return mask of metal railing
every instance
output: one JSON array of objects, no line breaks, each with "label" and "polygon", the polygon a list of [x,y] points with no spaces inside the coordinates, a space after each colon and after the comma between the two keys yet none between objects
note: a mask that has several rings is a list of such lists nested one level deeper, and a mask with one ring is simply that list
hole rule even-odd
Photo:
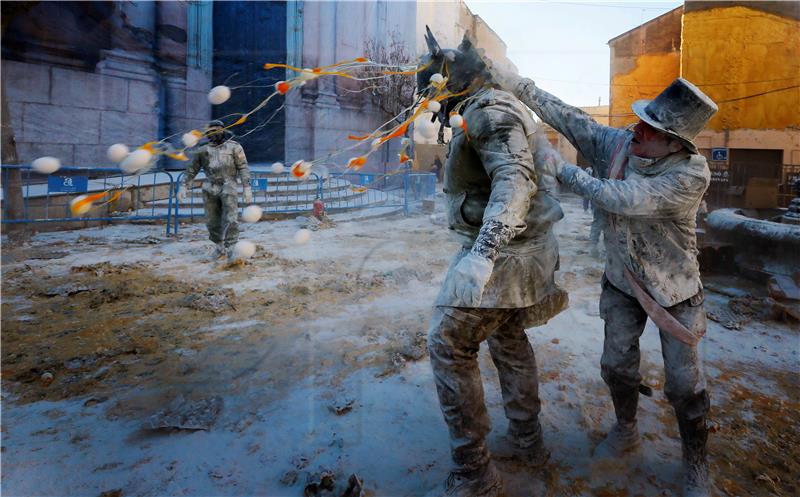
[{"label": "metal railing", "polygon": [[776,189],[775,205],[779,207],[786,207],[797,194],[795,183],[800,176],[800,165],[771,165],[767,167],[760,163],[741,163],[731,164],[715,161],[710,161],[711,181],[705,196],[709,210],[730,207],[744,207],[748,182],[752,178],[759,177],[768,178],[774,181]]},{"label": "metal railing", "polygon": [[[253,203],[258,204],[265,214],[280,214],[298,212],[311,212],[315,198],[322,197],[322,179],[314,173],[304,180],[299,180],[287,173],[277,174],[261,171],[251,171],[251,187],[253,191]],[[200,185],[204,179],[196,177],[184,203],[178,202],[176,198],[173,218],[174,232],[177,233],[180,219],[188,219],[193,222],[196,217],[205,217],[204,203],[199,195],[194,195],[193,192],[202,192]],[[186,173],[181,172],[177,177],[175,184],[175,192],[183,180]]]},{"label": "metal railing", "polygon": [[[167,234],[171,232],[170,222],[175,191],[173,175],[165,170],[138,176],[127,175],[117,168],[103,168],[61,167],[56,173],[45,175],[36,172],[28,166],[14,165],[2,165],[3,196],[2,201],[2,224],[57,223],[137,221],[165,221]],[[126,191],[119,199],[101,206],[93,207],[86,216],[74,216],[70,209],[71,200],[82,195],[122,188],[126,186]],[[9,195],[18,187],[21,198],[21,211],[12,217],[9,211],[18,207],[10,205]]]},{"label": "metal railing", "polygon": [[[56,173],[49,175],[38,174],[28,166],[4,165],[2,169],[3,192],[2,207],[2,224],[50,223],[108,222],[131,221],[165,221],[167,234],[177,234],[180,220],[193,220],[206,216],[199,184],[203,181],[202,176],[195,179],[185,201],[178,203],[177,192],[185,173],[181,172],[175,177],[168,171],[158,171],[136,176],[127,175],[116,168],[95,168],[63,167]],[[299,180],[286,173],[278,175],[264,171],[251,171],[251,182],[255,204],[261,206],[265,214],[302,213],[312,211],[314,200],[321,199],[328,211],[335,211],[384,207],[401,207],[408,215],[411,202],[432,199],[435,194],[436,176],[431,173],[415,173],[405,170],[395,174],[339,172],[323,177],[313,173],[304,180]],[[79,195],[118,189],[126,186],[125,194],[117,200],[105,205],[93,207],[87,216],[77,217],[70,212],[70,202]],[[11,206],[6,192],[21,195],[21,205]],[[20,212],[9,212],[11,207],[21,207]]]},{"label": "metal railing", "polygon": [[329,175],[323,182],[323,194],[321,198],[327,210],[333,210],[359,208],[394,207],[402,207],[407,211],[407,172],[399,174],[336,172]]}]

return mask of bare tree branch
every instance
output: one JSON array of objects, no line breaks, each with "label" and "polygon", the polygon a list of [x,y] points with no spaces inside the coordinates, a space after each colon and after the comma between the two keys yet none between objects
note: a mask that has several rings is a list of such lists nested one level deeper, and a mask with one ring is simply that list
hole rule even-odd
[{"label": "bare tree branch", "polygon": [[[406,117],[403,111],[413,104],[415,87],[416,83],[412,75],[381,75],[385,68],[371,67],[365,69],[362,75],[371,79],[363,83],[368,90],[375,105],[389,118],[395,118],[400,122]],[[365,56],[370,60],[379,64],[394,66],[405,66],[414,64],[415,58],[407,49],[405,43],[397,31],[391,31],[387,38],[382,39],[372,38],[366,41]]]}]

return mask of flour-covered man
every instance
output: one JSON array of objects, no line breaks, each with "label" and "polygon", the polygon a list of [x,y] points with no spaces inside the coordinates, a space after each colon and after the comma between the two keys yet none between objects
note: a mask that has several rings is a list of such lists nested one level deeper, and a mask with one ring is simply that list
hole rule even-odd
[{"label": "flour-covered man", "polygon": [[457,94],[442,102],[441,117],[459,108],[466,126],[454,130],[445,166],[444,179],[449,226],[464,245],[451,264],[438,297],[429,334],[429,352],[441,408],[450,433],[452,459],[455,466],[443,490],[434,491],[436,495],[467,497],[490,497],[502,495],[503,482],[492,461],[486,439],[490,426],[477,359],[480,344],[485,340],[498,371],[508,428],[504,444],[492,450],[534,467],[543,464],[550,455],[543,444],[536,360],[524,329],[544,323],[566,306],[566,295],[554,283],[554,273],[558,267],[558,246],[551,227],[564,216],[558,203],[550,194],[544,178],[534,168],[535,149],[529,141],[536,129],[530,113],[514,96],[493,86],[470,42],[466,37],[457,50],[440,48],[429,29],[426,38],[429,50],[420,63],[418,90],[428,96],[442,92],[429,82],[434,74],[447,75],[446,94]]},{"label": "flour-covered man", "polygon": [[600,373],[610,389],[618,422],[595,452],[601,456],[620,456],[637,448],[640,442],[635,418],[641,386],[639,340],[649,316],[659,328],[666,376],[664,391],[675,410],[682,442],[684,469],[683,496],[688,497],[708,497],[711,488],[706,453],[707,419],[710,403],[697,346],[707,327],[703,293],[697,257],[696,214],[710,181],[710,168],[692,141],[717,111],[717,105],[692,83],[679,77],[653,100],[639,100],[631,108],[640,121],[629,131],[601,125],[580,109],[568,105],[539,88],[530,80],[502,71],[486,61],[495,80],[517,96],[545,122],[564,135],[593,166],[597,179],[573,165],[564,163],[555,151],[549,152],[551,173],[576,193],[587,198],[606,214],[604,233],[607,257],[599,310],[605,322],[605,338]]},{"label": "flour-covered man", "polygon": [[250,183],[250,173],[247,160],[242,146],[238,142],[226,138],[226,132],[222,121],[210,121],[207,128],[208,143],[200,148],[193,160],[187,167],[178,194],[178,201],[183,202],[186,197],[186,193],[195,177],[202,170],[205,174],[206,178],[202,186],[207,227],[210,239],[216,246],[212,259],[227,256],[230,261],[233,257],[232,248],[239,238],[238,218],[238,195],[237,176],[243,186],[244,194],[244,201],[247,205],[252,202],[252,189]]}]

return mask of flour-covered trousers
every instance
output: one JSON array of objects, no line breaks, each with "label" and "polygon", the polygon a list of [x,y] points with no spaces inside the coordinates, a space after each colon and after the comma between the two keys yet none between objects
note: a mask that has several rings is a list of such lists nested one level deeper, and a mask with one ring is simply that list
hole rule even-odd
[{"label": "flour-covered trousers", "polygon": [[216,195],[204,190],[204,202],[206,217],[206,223],[209,234],[209,239],[215,244],[223,242],[226,248],[235,244],[238,240],[239,235],[238,220],[238,197],[236,193],[231,193],[223,190],[220,194]]},{"label": "flour-covered trousers", "polygon": [[[601,365],[601,374],[610,389],[637,389],[641,381],[639,339],[645,327],[647,315],[636,299],[618,290],[604,276],[600,301],[600,314],[605,322],[605,337]],[[709,403],[701,361],[696,347],[678,340],[668,333],[659,330],[666,378],[664,392],[678,414],[693,420],[708,413]],[[689,330],[696,334],[703,334],[707,328],[702,289],[697,295],[666,310]]]},{"label": "flour-covered trousers", "polygon": [[509,431],[523,437],[526,433],[538,430],[538,415],[540,411],[537,368],[534,353],[525,333],[522,309],[513,309],[436,307],[430,329],[428,345],[436,386],[442,411],[450,433],[453,460],[459,469],[467,470],[479,468],[488,462],[489,454],[485,441],[491,426],[485,403],[477,356],[481,341],[487,341],[491,357],[498,371],[506,416],[509,420]]}]

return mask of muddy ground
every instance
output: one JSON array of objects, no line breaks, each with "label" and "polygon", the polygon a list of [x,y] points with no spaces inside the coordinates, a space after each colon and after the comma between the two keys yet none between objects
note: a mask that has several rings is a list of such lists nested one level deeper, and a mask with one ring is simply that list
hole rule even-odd
[{"label": "muddy ground", "polygon": [[[424,345],[431,305],[455,245],[440,216],[419,213],[412,216],[361,220],[340,216],[335,227],[315,232],[309,245],[296,246],[291,238],[299,223],[293,220],[245,226],[243,236],[259,244],[256,256],[245,265],[230,267],[210,260],[203,225],[186,225],[177,237],[168,237],[156,226],[126,226],[39,235],[24,246],[3,245],[2,292],[3,492],[7,495],[175,495],[302,495],[305,484],[330,471],[341,488],[351,472],[363,479],[367,495],[417,496],[437,487],[448,474],[447,433],[438,408]],[[561,257],[560,284],[570,292],[570,308],[544,327],[528,330],[539,363],[546,437],[554,455],[545,468],[534,472],[502,462],[510,495],[599,496],[678,495],[679,441],[673,413],[662,392],[663,374],[656,330],[649,324],[642,341],[642,372],[657,394],[641,401],[642,453],[624,465],[592,460],[591,451],[612,423],[613,408],[598,371],[603,327],[596,308],[603,263],[590,257],[585,237],[590,219],[573,196],[564,198],[565,220],[558,224]],[[751,315],[737,331],[712,321],[701,345],[718,430],[710,438],[711,463],[721,495],[797,495],[800,470],[800,387],[797,380],[800,342],[797,326]],[[204,429],[154,429],[153,420],[161,413],[210,398],[220,402]],[[499,436],[505,428],[495,369],[482,349],[487,401]],[[728,277],[707,276],[709,283],[759,298],[759,287]],[[729,309],[730,296],[709,291],[709,309]]]}]

